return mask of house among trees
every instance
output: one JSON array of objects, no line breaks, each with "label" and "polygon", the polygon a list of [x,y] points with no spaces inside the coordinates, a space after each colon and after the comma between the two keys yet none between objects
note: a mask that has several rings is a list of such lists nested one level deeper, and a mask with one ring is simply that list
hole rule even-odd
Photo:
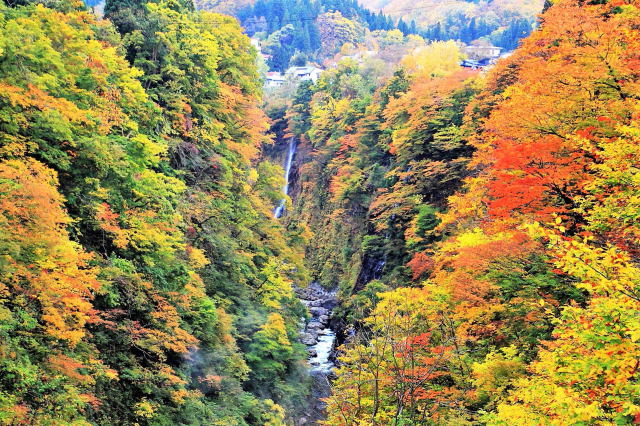
[{"label": "house among trees", "polygon": [[269,72],[266,74],[265,87],[271,88],[283,86],[287,81],[297,82],[306,81],[312,81],[314,84],[318,80],[320,75],[323,71],[322,69],[312,66],[298,66],[296,67],[290,67],[284,74],[279,72]]},{"label": "house among trees", "polygon": [[282,73],[278,72],[269,72],[266,74],[265,87],[280,87],[284,85],[286,79],[284,75]]},{"label": "house among trees", "polygon": [[467,59],[462,61],[461,66],[466,68],[475,69],[473,70],[480,69],[481,69],[491,64],[490,60],[486,59],[480,60],[481,61],[475,60]]},{"label": "house among trees", "polygon": [[477,61],[496,59],[501,56],[502,49],[503,48],[491,45],[466,45],[463,52],[467,55],[469,59]]},{"label": "house among trees", "polygon": [[467,55],[467,59],[462,61],[461,66],[473,69],[479,69],[487,67],[496,63],[497,60],[501,55],[503,48],[491,45],[465,45],[463,48],[463,52]]},{"label": "house among trees", "polygon": [[304,81],[312,81],[315,83],[319,78],[323,70],[319,68],[311,66],[306,66],[302,67],[291,67],[285,72],[285,77],[295,80]]}]

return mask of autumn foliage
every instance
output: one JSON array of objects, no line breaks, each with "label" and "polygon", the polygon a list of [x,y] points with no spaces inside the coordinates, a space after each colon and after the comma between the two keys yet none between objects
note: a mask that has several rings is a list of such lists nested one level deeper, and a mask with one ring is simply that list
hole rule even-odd
[{"label": "autumn foliage", "polygon": [[[274,166],[257,165],[257,156],[266,138],[267,120],[259,107],[260,95],[254,53],[236,21],[226,16],[194,11],[192,7],[171,1],[135,4],[135,17],[122,3],[108,2],[109,19],[99,20],[79,2],[63,1],[48,6],[27,2],[0,6],[0,424],[175,424],[181,422],[244,424],[249,421],[277,425],[294,398],[284,383],[297,373],[288,370],[303,354],[300,346],[288,344],[278,361],[283,372],[276,377],[268,374],[271,367],[248,355],[296,338],[296,325],[303,308],[292,296],[292,281],[306,276],[297,247],[282,241],[284,230],[272,220],[269,193],[277,191],[280,183],[266,181]],[[278,336],[260,334],[273,320],[278,315]],[[261,385],[279,390],[262,393]],[[264,383],[250,386],[258,376]]]},{"label": "autumn foliage", "polygon": [[[390,160],[385,182],[367,205],[369,226],[361,254],[387,260],[383,270],[370,285],[391,290],[368,296],[369,285],[358,283],[346,291],[352,302],[356,338],[345,345],[326,424],[463,424],[477,422],[494,424],[631,424],[640,418],[638,351],[637,213],[638,103],[638,5],[634,2],[590,2],[557,0],[540,18],[540,26],[509,58],[501,60],[480,82],[471,83],[458,72],[415,77],[385,105],[380,126]],[[389,244],[395,237],[409,271],[388,268],[393,258],[374,243]],[[351,160],[334,176],[333,193],[349,194],[334,181],[353,182],[356,161]],[[458,126],[435,127],[452,114],[462,114]],[[349,150],[336,151],[345,159],[362,148],[348,138]],[[456,102],[463,87],[478,87],[465,102]],[[442,183],[457,180],[465,182],[454,195]],[[365,131],[352,132],[363,144]],[[451,194],[446,204],[438,200]]]},{"label": "autumn foliage", "polygon": [[[344,59],[313,84],[302,84],[281,118],[286,135],[298,138],[294,203],[287,199],[288,216],[280,222],[272,218],[272,206],[281,198],[282,170],[261,156],[270,124],[260,107],[260,84],[254,51],[235,19],[194,9],[191,1],[107,1],[106,19],[98,20],[81,3],[66,0],[52,3],[10,2],[0,5],[0,424],[63,424],[289,424],[305,404],[309,384],[305,350],[297,335],[306,313],[293,288],[312,279],[340,289],[341,304],[333,311],[342,342],[332,395],[327,400],[327,425],[517,424],[631,424],[640,422],[640,221],[640,4],[632,0],[549,1],[534,33],[486,73],[461,68],[458,44],[395,36],[407,51],[395,71],[375,60]],[[361,36],[337,15],[328,13],[335,31],[347,31],[356,43]],[[327,38],[330,52],[340,48],[337,40]]]}]

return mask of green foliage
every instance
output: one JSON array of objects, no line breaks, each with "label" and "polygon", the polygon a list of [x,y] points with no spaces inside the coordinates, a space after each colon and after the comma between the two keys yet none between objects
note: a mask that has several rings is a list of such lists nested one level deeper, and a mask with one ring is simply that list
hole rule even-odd
[{"label": "green foliage", "polygon": [[[313,161],[303,167],[302,180],[303,194],[298,199],[300,216],[315,233],[306,258],[322,283],[329,286],[341,281],[346,294],[359,291],[371,280],[386,277],[386,282],[393,286],[405,282],[410,272],[406,265],[415,254],[427,249],[441,237],[434,230],[437,224],[436,213],[458,186],[465,175],[466,160],[472,151],[466,143],[467,136],[462,129],[464,109],[478,89],[470,74],[459,72],[456,44],[437,43],[426,48],[424,54],[410,55],[406,69],[400,69],[377,88],[374,80],[366,76],[367,69],[349,60],[343,60],[335,69],[326,71],[309,93],[307,88],[301,89],[288,114],[291,128],[315,148]],[[339,247],[346,256],[337,256]]]},{"label": "green foliage", "polygon": [[[297,338],[297,322],[305,310],[292,294],[292,283],[307,280],[296,241],[304,241],[294,232],[290,238],[270,214],[281,185],[278,168],[254,162],[266,138],[267,120],[259,109],[259,87],[254,52],[235,19],[194,10],[191,4],[172,1],[153,3],[111,1],[106,9],[120,33],[107,20],[99,21],[81,8],[34,5],[0,8],[0,186],[3,196],[0,208],[2,260],[0,264],[0,417],[4,423],[174,424],[188,420],[192,424],[282,424],[285,415],[282,405],[294,412],[293,394],[297,402],[304,398],[304,389],[287,387],[286,382],[304,374],[303,347],[277,340],[285,348],[278,359],[283,368],[276,378],[268,376],[264,366],[247,364],[248,355],[262,339],[265,322],[277,311],[291,341]],[[246,382],[264,376],[262,384],[247,391]]]},{"label": "green foliage", "polygon": [[[201,9],[220,11],[224,13],[231,13],[238,18],[251,36],[266,40],[262,47],[265,53],[272,55],[268,63],[273,70],[282,71],[295,64],[300,62],[300,53],[319,63],[340,49],[343,43],[357,41],[366,29],[373,30],[390,30],[396,28],[394,21],[381,13],[374,13],[354,0],[259,0],[247,5],[237,4],[232,7],[224,1],[198,0],[197,4]],[[401,25],[405,34],[417,34],[416,24],[409,26],[398,23],[398,29]]]}]

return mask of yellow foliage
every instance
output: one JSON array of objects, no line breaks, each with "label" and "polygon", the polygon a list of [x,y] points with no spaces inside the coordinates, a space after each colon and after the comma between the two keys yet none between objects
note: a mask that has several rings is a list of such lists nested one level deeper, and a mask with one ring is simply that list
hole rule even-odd
[{"label": "yellow foliage", "polygon": [[156,408],[153,403],[149,402],[145,397],[140,402],[135,405],[134,412],[138,417],[146,419],[152,419],[155,415]]},{"label": "yellow foliage", "polygon": [[263,325],[262,330],[263,333],[273,339],[281,348],[286,348],[291,346],[287,333],[285,323],[283,318],[280,314],[276,313],[271,313],[267,318],[267,322]]},{"label": "yellow foliage", "polygon": [[455,41],[438,41],[432,43],[425,47],[421,47],[417,48],[403,58],[401,63],[410,73],[420,77],[425,77],[429,78],[446,76],[460,69],[460,63],[464,56]]},{"label": "yellow foliage", "polygon": [[[473,383],[477,391],[492,401],[499,401],[506,397],[508,389],[513,381],[524,374],[525,370],[524,362],[518,356],[518,349],[514,346],[510,346],[499,351],[489,353],[481,363],[475,363],[472,365]],[[492,408],[496,405],[492,404],[487,408]]]},{"label": "yellow foliage", "polygon": [[[556,322],[555,338],[540,351],[538,359],[530,366],[531,376],[515,381],[516,388],[508,400],[498,406],[497,414],[486,417],[494,424],[525,424],[526,419],[535,419],[552,424],[568,424],[597,422],[601,424],[616,424],[640,415],[640,404],[638,398],[638,360],[640,356],[640,317],[636,314],[640,311],[639,282],[640,270],[631,261],[628,254],[613,247],[600,247],[592,245],[587,238],[582,241],[564,238],[557,230],[545,228],[538,224],[528,227],[533,235],[544,237],[549,243],[557,267],[578,280],[577,285],[590,293],[591,298],[586,307],[566,306]],[[557,223],[551,227],[562,228]]]},{"label": "yellow foliage", "polygon": [[[67,341],[74,346],[86,335],[84,327],[91,314],[92,306],[91,302],[92,294],[99,286],[94,270],[86,265],[90,258],[78,245],[70,241],[64,228],[70,220],[62,207],[62,197],[57,190],[57,177],[53,171],[35,160],[10,160],[0,163],[0,191],[4,194],[0,199],[0,223],[3,229],[0,233],[0,244],[5,247],[9,262],[0,266],[0,277],[14,297],[23,292],[37,299],[41,306],[41,317],[46,326],[46,332],[53,337]],[[31,258],[25,257],[29,252],[34,253]]]}]

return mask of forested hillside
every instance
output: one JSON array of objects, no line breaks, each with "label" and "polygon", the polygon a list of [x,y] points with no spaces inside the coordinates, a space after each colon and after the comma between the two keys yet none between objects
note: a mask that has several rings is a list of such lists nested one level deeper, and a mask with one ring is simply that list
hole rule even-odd
[{"label": "forested hillside", "polygon": [[638,2],[558,0],[542,15],[540,28],[510,57],[485,74],[459,69],[455,43],[433,43],[421,58],[406,58],[394,76],[375,85],[361,66],[347,61],[325,73],[317,85],[303,90],[290,110],[290,129],[299,136],[308,154],[301,162],[299,191],[291,221],[308,226],[315,233],[307,248],[307,260],[314,277],[327,286],[340,282],[342,305],[337,313],[343,341],[326,424],[633,424],[640,420],[640,296],[638,261],[638,112],[640,71],[637,51],[640,14]]},{"label": "forested hillside", "polygon": [[[304,1],[217,2],[211,5],[246,14],[246,20],[200,10],[189,0],[107,0],[101,20],[79,0],[0,2],[0,425],[620,425],[640,423],[640,3],[635,0],[549,0],[532,34],[509,56],[484,69],[463,68],[461,43],[380,27],[387,15],[371,14],[352,1],[332,2],[335,11]],[[304,42],[318,20],[322,55],[334,58],[318,80],[297,81],[290,95],[263,95],[257,51],[247,36],[263,24],[266,41],[287,34]],[[532,25],[537,3],[458,2],[448,9],[465,32],[495,12],[499,32],[521,19]],[[303,10],[315,14],[304,31],[285,23]],[[414,2],[402,20],[408,22],[431,3]],[[380,1],[389,15],[404,3]],[[466,3],[470,14],[457,14],[458,3]]]},{"label": "forested hillside", "polygon": [[429,39],[438,40],[458,39],[467,42],[486,37],[496,45],[512,51],[517,45],[517,41],[529,34],[537,16],[544,4],[544,0],[426,0],[418,2],[407,0],[368,0],[359,2],[372,10],[382,12],[397,20],[401,16],[405,21],[410,20],[416,22],[417,26],[422,29],[422,34]]},{"label": "forested hillside", "polygon": [[[238,18],[249,35],[261,40],[264,52],[270,56],[268,64],[271,69],[284,72],[290,65],[304,65],[304,61],[311,60],[320,63],[338,52],[344,43],[360,44],[364,42],[366,31],[389,30],[398,29],[405,35],[419,32],[415,22],[392,19],[382,13],[374,13],[354,0],[257,0],[256,3],[233,7],[233,14]],[[206,0],[198,0],[197,5],[201,9],[226,10],[230,9],[224,5]],[[304,56],[303,63],[298,63],[300,56]]]},{"label": "forested hillside", "polygon": [[255,67],[255,55],[237,22],[230,17],[194,11],[189,2],[163,1],[149,3],[108,1],[105,10],[113,22],[95,19],[79,2],[60,1],[51,9],[40,4],[0,5],[0,222],[0,424],[283,424],[285,407],[292,414],[302,403],[306,386],[305,351],[297,341],[298,321],[306,312],[291,290],[293,280],[306,280],[295,230],[286,231],[271,218],[271,206],[280,198],[281,168],[257,160],[269,124],[259,108],[260,89]]}]

